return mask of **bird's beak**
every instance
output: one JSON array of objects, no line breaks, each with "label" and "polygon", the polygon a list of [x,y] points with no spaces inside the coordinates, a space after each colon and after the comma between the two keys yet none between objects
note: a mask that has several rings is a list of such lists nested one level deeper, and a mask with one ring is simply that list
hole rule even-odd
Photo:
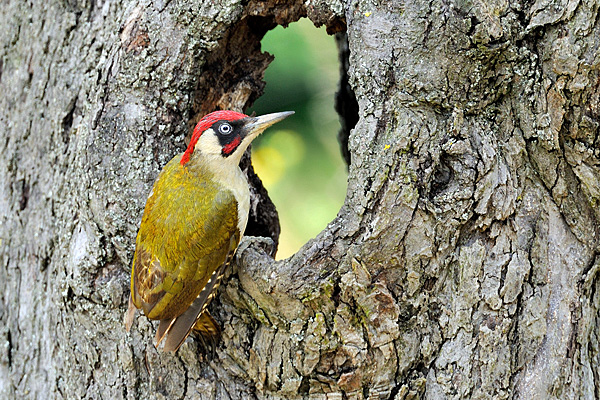
[{"label": "bird's beak", "polygon": [[247,132],[248,132],[246,137],[252,140],[270,126],[286,118],[294,113],[294,111],[288,111],[284,112],[274,113],[264,115],[257,117],[250,117],[246,125]]}]

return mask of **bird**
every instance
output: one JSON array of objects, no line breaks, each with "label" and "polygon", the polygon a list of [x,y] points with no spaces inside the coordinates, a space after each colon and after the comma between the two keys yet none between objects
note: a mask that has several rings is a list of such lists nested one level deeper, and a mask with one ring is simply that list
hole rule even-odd
[{"label": "bird", "polygon": [[206,309],[214,296],[224,272],[231,261],[247,225],[250,203],[249,184],[239,165],[242,155],[254,139],[268,127],[292,115],[293,111],[273,113],[256,117],[229,110],[213,112],[203,117],[196,125],[186,150],[172,158],[160,172],[147,199],[136,240],[131,272],[131,289],[128,309],[125,315],[126,331],[130,331],[137,309],[142,309],[147,318],[160,321],[156,333],[156,348],[164,341],[163,351],[176,351],[193,330],[197,331],[203,345],[214,350],[222,329]]}]

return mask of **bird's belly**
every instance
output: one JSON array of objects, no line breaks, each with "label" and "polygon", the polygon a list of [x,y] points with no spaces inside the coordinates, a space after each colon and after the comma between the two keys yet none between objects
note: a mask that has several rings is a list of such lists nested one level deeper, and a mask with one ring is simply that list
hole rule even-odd
[{"label": "bird's belly", "polygon": [[238,212],[238,227],[240,232],[240,236],[243,236],[247,224],[250,205],[250,196],[248,183],[246,177],[238,166],[233,176],[227,177],[222,177],[225,179],[220,179],[221,183],[229,190],[232,192],[237,202]]}]

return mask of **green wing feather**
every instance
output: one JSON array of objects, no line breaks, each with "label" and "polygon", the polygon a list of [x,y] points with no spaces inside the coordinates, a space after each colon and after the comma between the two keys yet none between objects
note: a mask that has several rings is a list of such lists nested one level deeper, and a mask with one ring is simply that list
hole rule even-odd
[{"label": "green wing feather", "polygon": [[148,199],[136,241],[136,249],[133,262],[131,291],[133,303],[137,308],[142,308],[148,318],[162,320],[178,317],[186,311],[202,291],[215,271],[225,263],[229,254],[233,253],[239,242],[240,234],[238,227],[238,208],[234,195],[207,177],[191,173],[178,163],[180,157],[176,157],[165,166],[155,184],[152,193]]}]

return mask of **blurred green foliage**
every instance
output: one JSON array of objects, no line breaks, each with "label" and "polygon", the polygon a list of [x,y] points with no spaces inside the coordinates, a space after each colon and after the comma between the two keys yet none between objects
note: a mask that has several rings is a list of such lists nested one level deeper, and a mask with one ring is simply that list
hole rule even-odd
[{"label": "blurred green foliage", "polygon": [[293,110],[296,114],[279,123],[258,138],[253,145],[253,165],[266,187],[278,210],[282,229],[277,259],[289,257],[311,238],[317,235],[335,216],[343,203],[346,191],[347,173],[336,137],[340,127],[337,114],[334,109],[334,95],[339,77],[339,66],[334,38],[327,35],[324,28],[317,29],[308,19],[303,19],[284,28],[280,26],[268,32],[262,41],[262,50],[274,55],[275,59],[265,72],[266,91],[248,112],[254,112],[258,115],[274,112]]}]

